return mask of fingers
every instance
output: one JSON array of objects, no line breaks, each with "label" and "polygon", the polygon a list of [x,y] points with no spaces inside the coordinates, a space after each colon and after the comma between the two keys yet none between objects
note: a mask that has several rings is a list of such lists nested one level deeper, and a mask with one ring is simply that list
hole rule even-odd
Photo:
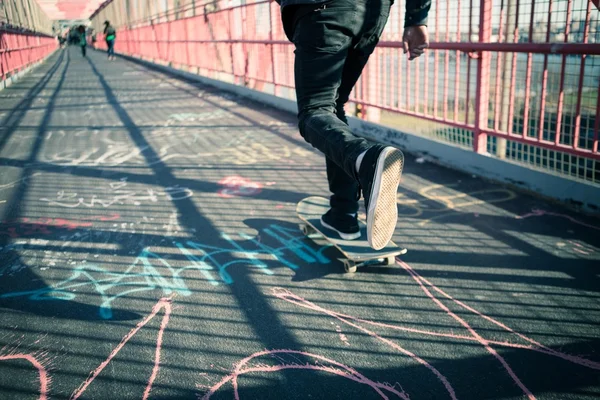
[{"label": "fingers", "polygon": [[420,46],[412,47],[410,48],[409,53],[409,60],[412,60],[422,55],[427,47],[426,45],[418,45]]},{"label": "fingers", "polygon": [[421,56],[428,47],[428,43],[420,40],[412,40],[404,40],[403,43],[404,54],[409,54],[409,59],[411,60]]}]

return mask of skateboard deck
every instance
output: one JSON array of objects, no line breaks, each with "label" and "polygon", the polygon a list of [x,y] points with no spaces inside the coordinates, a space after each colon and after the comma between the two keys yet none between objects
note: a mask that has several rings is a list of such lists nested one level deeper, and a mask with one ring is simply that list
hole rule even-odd
[{"label": "skateboard deck", "polygon": [[323,226],[320,220],[321,216],[328,211],[330,207],[328,199],[316,196],[312,196],[304,199],[297,204],[296,210],[301,222],[299,226],[303,233],[309,237],[316,235],[320,236],[326,240],[339,250],[345,258],[341,259],[344,265],[346,272],[355,272],[358,266],[365,265],[371,261],[380,260],[381,264],[389,265],[395,263],[395,257],[406,253],[407,249],[399,247],[394,243],[390,241],[383,249],[375,250],[368,245],[367,236],[367,228],[365,223],[359,220],[359,224],[361,233],[361,237],[355,240],[347,240],[340,238],[337,233]]}]

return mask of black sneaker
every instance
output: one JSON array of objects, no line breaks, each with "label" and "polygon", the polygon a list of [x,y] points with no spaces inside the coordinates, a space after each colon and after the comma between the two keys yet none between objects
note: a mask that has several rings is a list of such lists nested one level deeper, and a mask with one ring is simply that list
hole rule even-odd
[{"label": "black sneaker", "polygon": [[358,173],[359,182],[362,188],[365,205],[367,222],[367,239],[371,247],[376,250],[384,248],[390,240],[396,227],[398,215],[397,204],[397,192],[403,168],[404,158],[402,152],[397,148],[376,144],[366,152],[360,166]]},{"label": "black sneaker", "polygon": [[340,213],[331,209],[321,217],[320,221],[323,226],[338,233],[341,238],[345,240],[354,240],[360,238],[361,235],[359,225],[356,216],[351,215],[344,213]]}]

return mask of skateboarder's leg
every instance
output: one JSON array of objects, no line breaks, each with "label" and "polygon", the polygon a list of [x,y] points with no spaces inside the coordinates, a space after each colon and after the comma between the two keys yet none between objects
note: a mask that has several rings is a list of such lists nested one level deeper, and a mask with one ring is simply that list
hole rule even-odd
[{"label": "skateboarder's leg", "polygon": [[[360,155],[356,165],[358,178],[364,198],[367,217],[367,237],[370,245],[375,249],[381,249],[388,243],[394,232],[397,222],[397,191],[403,167],[403,156],[401,151],[392,147],[376,144],[371,146],[367,152]],[[365,15],[363,27],[360,34],[355,40],[348,54],[339,91],[338,102],[338,109],[347,102],[352,88],[358,79],[370,56],[373,52],[386,25],[391,6],[391,0],[374,0],[369,2],[369,6]]]},{"label": "skateboarder's leg", "polygon": [[349,175],[340,167],[334,162],[327,158],[326,159],[326,168],[329,187],[332,194],[330,198],[330,206],[340,212],[351,214],[355,214],[359,209],[360,189],[357,180]]},{"label": "skateboarder's leg", "polygon": [[[328,158],[326,158],[326,169],[329,187],[331,193],[330,202],[330,206],[342,213],[355,215],[359,209],[360,187],[356,178],[347,174],[342,168]],[[342,78],[342,82],[338,94],[338,99],[336,102],[336,116],[348,126],[348,122],[344,110],[344,103],[339,103],[339,97],[340,89],[349,83]]]},{"label": "skateboarder's leg", "polygon": [[[360,198],[360,189],[357,179],[344,172],[344,170],[328,158],[326,162],[327,170],[327,176],[330,190],[332,194],[330,201],[331,208],[335,208],[347,213],[356,213],[359,206],[358,201]],[[336,116],[348,126],[348,121],[345,112],[344,106],[348,102],[350,94],[361,74],[374,48],[374,43],[368,49],[351,47],[348,52],[342,73],[342,79],[337,93],[336,108]]]},{"label": "skateboarder's leg", "polygon": [[360,238],[360,229],[357,219],[357,212],[359,207],[360,191],[359,185],[355,177],[350,176],[337,164],[326,157],[326,168],[330,192],[331,190],[330,203],[331,209],[321,217],[321,222],[324,226],[337,232],[342,239],[351,240]]},{"label": "skateboarder's leg", "polygon": [[296,90],[299,112],[299,129],[304,139],[325,154],[328,159],[336,164],[350,176],[358,180],[364,195],[367,212],[367,235],[370,245],[376,249],[384,247],[391,238],[395,228],[397,219],[396,194],[404,158],[399,150],[370,142],[352,134],[347,124],[335,115],[338,109],[338,94],[350,52],[357,51],[356,56],[364,59],[358,74],[376,45],[386,23],[391,5],[391,0],[336,0],[305,14],[295,22],[293,41],[296,46],[295,72]]},{"label": "skateboarder's leg", "polygon": [[[339,119],[346,124],[348,123],[344,107],[369,58],[375,47],[382,30],[386,23],[385,12],[382,10],[380,19],[374,19],[371,23],[371,29],[367,29],[367,40],[364,35],[354,39],[353,47],[352,45],[348,52],[342,73],[342,79],[338,88],[336,103],[336,114]],[[330,190],[332,194],[330,201],[331,207],[341,210],[347,213],[356,213],[358,209],[358,201],[360,198],[360,188],[357,180],[346,173],[333,162],[327,159],[327,174]]]},{"label": "skateboarder's leg", "polygon": [[[336,116],[336,102],[338,89],[342,81],[343,70],[349,50],[355,37],[359,33],[368,0],[357,1],[349,0],[337,0],[324,6],[302,6],[297,10],[304,15],[297,20],[293,33],[293,41],[295,45],[295,77],[296,91],[299,113],[299,131],[306,141],[325,154],[327,158],[345,171],[347,175],[356,178],[356,158],[371,146],[368,141],[353,134],[348,126]],[[305,7],[309,8],[308,14]]]}]

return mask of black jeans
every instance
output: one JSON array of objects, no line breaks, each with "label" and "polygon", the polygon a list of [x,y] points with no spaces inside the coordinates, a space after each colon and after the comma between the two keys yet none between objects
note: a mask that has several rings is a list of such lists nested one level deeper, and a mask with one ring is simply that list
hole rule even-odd
[{"label": "black jeans", "polygon": [[348,125],[343,106],[348,100],[351,92],[370,56],[377,44],[387,21],[393,0],[333,0],[321,5],[288,6],[284,10],[283,20],[295,46],[295,83],[298,107],[299,129],[304,139],[326,156],[326,167],[331,195],[330,206],[342,212],[356,213],[361,190],[356,177],[355,164],[358,156],[373,145],[365,139],[353,134]]}]

